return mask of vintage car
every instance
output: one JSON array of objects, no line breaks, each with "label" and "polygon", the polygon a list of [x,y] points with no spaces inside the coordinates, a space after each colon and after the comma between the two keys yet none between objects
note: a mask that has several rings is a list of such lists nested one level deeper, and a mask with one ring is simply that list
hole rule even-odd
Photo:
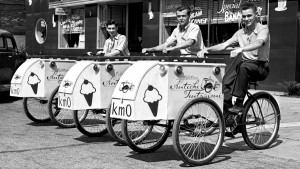
[{"label": "vintage car", "polygon": [[1,29],[0,30],[0,80],[0,92],[7,91],[11,90],[10,89],[10,82],[12,77],[14,73],[21,64],[25,61],[26,57],[25,55],[18,51],[17,45],[14,37],[13,34],[5,30]]}]

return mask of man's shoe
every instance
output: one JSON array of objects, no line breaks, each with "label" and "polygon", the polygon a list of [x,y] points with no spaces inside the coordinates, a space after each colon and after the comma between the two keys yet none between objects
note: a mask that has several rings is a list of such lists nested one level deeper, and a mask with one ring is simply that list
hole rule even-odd
[{"label": "man's shoe", "polygon": [[240,113],[238,112],[243,112],[243,107],[240,107],[235,105],[227,110],[229,110],[229,112],[236,114]]},{"label": "man's shoe", "polygon": [[225,132],[225,137],[228,137],[235,138],[235,134],[232,132]]}]

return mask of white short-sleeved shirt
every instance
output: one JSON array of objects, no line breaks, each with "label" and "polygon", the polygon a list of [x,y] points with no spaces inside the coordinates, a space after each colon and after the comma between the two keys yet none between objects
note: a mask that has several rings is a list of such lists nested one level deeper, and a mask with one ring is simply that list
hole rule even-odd
[{"label": "white short-sleeved shirt", "polygon": [[116,36],[112,38],[108,38],[105,42],[103,51],[105,55],[110,53],[116,50],[120,51],[122,53],[119,55],[124,56],[129,56],[130,54],[128,48],[128,44],[126,36],[119,34],[116,35]]},{"label": "white short-sleeved shirt", "polygon": [[174,43],[181,44],[185,42],[190,39],[191,39],[195,40],[195,44],[192,46],[184,49],[180,49],[181,54],[185,55],[192,54],[196,55],[200,50],[204,48],[204,45],[201,31],[198,25],[193,23],[189,23],[185,28],[186,29],[180,29],[179,25],[174,29],[171,35],[171,36],[168,37],[167,42],[168,43]]},{"label": "white short-sleeved shirt", "polygon": [[255,50],[251,51],[243,52],[243,56],[242,54],[244,60],[254,60],[265,61],[269,61],[270,41],[270,36],[268,27],[259,23],[258,22],[256,28],[251,32],[247,32],[249,31],[245,28],[239,30],[229,39],[224,43],[226,43],[230,44],[229,45],[233,44],[237,44],[237,43],[242,47],[246,46],[250,44],[256,40],[259,39],[263,40],[264,42],[263,46],[262,46]]}]

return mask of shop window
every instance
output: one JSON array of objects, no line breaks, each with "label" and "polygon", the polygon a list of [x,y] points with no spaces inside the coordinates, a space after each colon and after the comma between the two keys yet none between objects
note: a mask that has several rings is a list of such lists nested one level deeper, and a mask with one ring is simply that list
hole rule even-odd
[{"label": "shop window", "polygon": [[108,32],[106,30],[105,24],[107,20],[111,20],[111,19],[115,20],[118,24],[118,33],[125,35],[126,35],[126,5],[99,5],[98,22],[98,31],[97,40],[98,38],[97,48],[103,48],[105,41],[109,36]]},{"label": "shop window", "polygon": [[67,15],[61,15],[60,17],[59,36],[59,47],[62,48],[81,48],[81,49],[85,47],[85,22],[84,17],[85,19],[85,13],[84,8],[78,8],[76,9],[71,9],[68,13]]}]

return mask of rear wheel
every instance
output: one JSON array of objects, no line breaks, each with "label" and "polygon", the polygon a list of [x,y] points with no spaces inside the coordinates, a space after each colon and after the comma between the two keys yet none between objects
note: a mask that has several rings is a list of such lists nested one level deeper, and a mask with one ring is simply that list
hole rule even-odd
[{"label": "rear wheel", "polygon": [[242,134],[245,141],[248,146],[254,149],[263,149],[267,148],[274,142],[277,137],[279,129],[280,123],[280,112],[279,107],[275,99],[269,94],[265,92],[258,92],[253,95],[254,98],[250,98],[245,104],[245,110],[242,117],[242,124],[246,124],[242,126]]},{"label": "rear wheel", "polygon": [[130,148],[137,152],[142,153],[147,153],[155,151],[163,145],[167,139],[172,125],[172,122],[167,120],[152,120],[138,121],[122,120],[122,133],[124,137],[125,140]]},{"label": "rear wheel", "polygon": [[225,129],[224,120],[220,109],[218,105],[213,101],[209,99],[203,98],[198,98],[189,102],[181,109],[176,118],[173,127],[173,142],[174,148],[177,153],[183,161],[190,165],[196,166],[206,164],[213,160],[222,145],[224,138],[224,133]]},{"label": "rear wheel", "polygon": [[99,137],[107,133],[107,129],[105,120],[106,116],[106,110],[104,109],[93,109],[91,110],[84,110],[84,113],[86,116],[83,121],[80,122],[80,118],[81,116],[77,110],[74,111],[74,117],[73,117],[77,128],[80,132],[87,136],[92,137]]},{"label": "rear wheel", "polygon": [[23,105],[24,111],[27,117],[34,122],[41,123],[50,122],[51,120],[48,113],[47,106],[48,101],[46,97],[44,98],[40,98],[26,97],[24,98],[23,99]]},{"label": "rear wheel", "polygon": [[[71,128],[76,126],[75,123],[73,116],[73,110],[63,109],[59,108],[58,105],[58,93],[59,85],[52,93],[49,99],[48,108],[48,112],[51,119],[54,123],[61,127],[66,128]],[[77,112],[79,122],[82,122],[86,116],[87,111],[86,113],[84,110],[81,110]]]}]

